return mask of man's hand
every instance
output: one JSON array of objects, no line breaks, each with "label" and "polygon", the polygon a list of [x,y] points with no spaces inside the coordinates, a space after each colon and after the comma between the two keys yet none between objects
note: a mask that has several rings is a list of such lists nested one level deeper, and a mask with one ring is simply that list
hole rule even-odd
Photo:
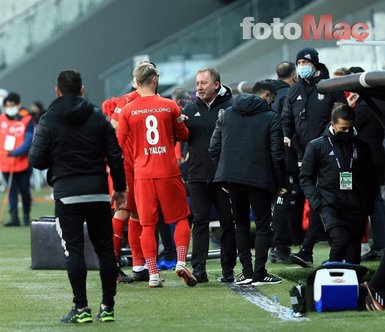
[{"label": "man's hand", "polygon": [[123,209],[127,208],[126,207],[127,201],[126,193],[125,191],[121,192],[114,191],[111,198],[111,206],[115,201],[116,203],[116,210]]},{"label": "man's hand", "polygon": [[284,197],[286,194],[287,196],[288,190],[285,188],[278,188],[277,196],[278,195],[280,197]]},{"label": "man's hand", "polygon": [[284,139],[284,145],[288,147],[291,147],[291,139],[290,138],[285,136]]}]

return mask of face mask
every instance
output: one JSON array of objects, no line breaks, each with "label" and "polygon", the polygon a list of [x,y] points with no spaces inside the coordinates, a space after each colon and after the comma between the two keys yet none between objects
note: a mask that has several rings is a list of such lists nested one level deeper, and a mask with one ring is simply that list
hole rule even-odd
[{"label": "face mask", "polygon": [[308,78],[312,77],[313,73],[313,67],[308,65],[304,65],[302,66],[298,66],[297,69],[297,73],[300,77],[304,79],[308,79]]},{"label": "face mask", "polygon": [[334,134],[334,138],[336,142],[346,143],[350,140],[352,136],[352,132],[350,131],[346,132],[337,132]]},{"label": "face mask", "polygon": [[11,117],[13,117],[17,115],[19,110],[18,107],[14,106],[15,107],[4,107],[4,110],[5,114]]}]

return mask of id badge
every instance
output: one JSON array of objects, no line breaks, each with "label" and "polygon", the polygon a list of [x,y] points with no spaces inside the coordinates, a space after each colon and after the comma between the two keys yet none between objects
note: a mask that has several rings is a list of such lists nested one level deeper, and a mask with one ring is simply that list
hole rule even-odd
[{"label": "id badge", "polygon": [[340,172],[340,178],[339,176],[340,184],[340,190],[352,190],[353,188],[352,177],[352,173],[350,172]]},{"label": "id badge", "polygon": [[16,140],[16,136],[6,135],[3,148],[4,148],[5,151],[11,151],[15,149]]}]

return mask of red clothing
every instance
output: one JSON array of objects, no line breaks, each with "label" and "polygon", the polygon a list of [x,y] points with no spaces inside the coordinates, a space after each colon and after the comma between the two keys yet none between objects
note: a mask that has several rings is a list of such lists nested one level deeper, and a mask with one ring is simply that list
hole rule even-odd
[{"label": "red clothing", "polygon": [[116,103],[113,114],[112,115],[112,119],[118,121],[119,117],[119,115],[124,107],[125,105],[138,98],[141,95],[135,90],[131,92],[120,97]]},{"label": "red clothing", "polygon": [[119,118],[118,131],[118,141],[124,151],[127,146],[131,146],[134,163],[134,170],[135,180],[140,179],[148,179],[174,177],[180,175],[180,171],[177,162],[174,150],[174,138],[175,134],[182,142],[188,140],[188,129],[183,122],[177,122],[182,112],[174,101],[155,95],[138,98],[124,106]]},{"label": "red clothing", "polygon": [[15,157],[8,157],[7,153],[16,149],[24,143],[26,130],[29,123],[33,118],[29,115],[24,116],[20,119],[9,119],[3,112],[0,116],[0,171],[4,173],[16,172],[20,172],[24,171],[29,168],[28,158],[28,154],[23,155]]}]

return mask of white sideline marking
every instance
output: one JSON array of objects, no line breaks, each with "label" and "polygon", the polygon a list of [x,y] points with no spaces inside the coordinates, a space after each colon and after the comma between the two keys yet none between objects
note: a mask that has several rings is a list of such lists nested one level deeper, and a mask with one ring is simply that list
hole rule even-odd
[{"label": "white sideline marking", "polygon": [[277,318],[287,321],[287,320],[296,321],[302,321],[309,320],[309,318],[303,317],[292,317],[290,309],[280,304],[278,304],[279,309],[279,313],[276,313],[277,308],[277,304],[275,303],[269,298],[263,295],[259,292],[252,286],[237,286],[234,284],[228,284],[229,287],[234,291],[239,294],[243,297],[248,301],[256,305],[262,309],[267,311],[272,314],[278,314]]}]

